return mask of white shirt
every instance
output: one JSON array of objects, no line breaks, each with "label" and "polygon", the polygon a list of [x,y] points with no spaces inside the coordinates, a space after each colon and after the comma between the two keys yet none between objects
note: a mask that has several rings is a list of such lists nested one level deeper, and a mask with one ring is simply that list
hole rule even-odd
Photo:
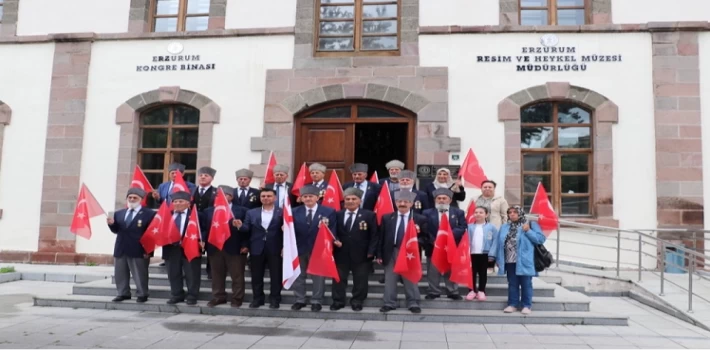
[{"label": "white shirt", "polygon": [[[356,224],[355,223],[356,217],[357,217],[358,209],[357,209],[354,211],[346,210],[345,212],[344,219],[343,223],[346,224],[348,220],[351,216],[350,213],[352,213],[352,225]],[[348,230],[351,228],[349,227],[344,227]]]},{"label": "white shirt", "polygon": [[200,193],[200,195],[204,195],[203,194],[202,192],[206,193],[211,186],[204,187],[200,186],[198,189],[198,193]]},{"label": "white shirt", "polygon": [[274,185],[274,189],[277,193],[278,197],[278,205],[279,207],[283,207],[288,190],[286,184],[287,183],[278,184],[280,183],[275,183]]},{"label": "white shirt", "polygon": [[364,204],[364,200],[366,195],[367,187],[367,182],[363,181],[363,182],[354,184],[355,188],[359,189],[364,192],[363,193],[361,197],[361,201],[360,208],[362,208]]},{"label": "white shirt", "polygon": [[324,180],[321,180],[317,182],[314,182],[314,185],[318,187],[321,187],[324,182]]},{"label": "white shirt", "polygon": [[142,209],[142,206],[140,205],[133,209],[128,208],[124,217],[124,221],[127,221],[132,209],[134,211],[133,214],[133,216],[134,220],[140,210]]},{"label": "white shirt", "polygon": [[173,221],[174,221],[178,214],[178,213],[182,213],[181,216],[181,222],[178,228],[181,235],[184,233],[184,229],[187,221],[188,220],[187,209],[183,210],[185,211],[178,212],[174,212],[172,217]]},{"label": "white shirt", "polygon": [[318,208],[318,204],[317,203],[311,208],[310,208],[304,205],[305,209],[306,209],[305,214],[307,218],[308,216],[308,211],[311,210],[312,210],[312,218],[313,220],[317,220],[315,216]]},{"label": "white shirt", "polygon": [[479,224],[475,224],[475,228],[471,239],[471,243],[470,250],[471,254],[483,254],[483,246],[484,238],[483,225]]},{"label": "white shirt", "polygon": [[395,231],[395,233],[394,242],[396,246],[397,238],[397,233],[399,228],[401,217],[401,215],[404,215],[404,229],[405,235],[408,225],[410,212],[407,212],[403,214],[401,212],[397,211],[396,213],[397,215]]},{"label": "white shirt", "polygon": [[265,230],[268,229],[269,226],[274,214],[274,209],[270,210],[265,210],[267,209],[262,208],[261,214],[262,226]]}]

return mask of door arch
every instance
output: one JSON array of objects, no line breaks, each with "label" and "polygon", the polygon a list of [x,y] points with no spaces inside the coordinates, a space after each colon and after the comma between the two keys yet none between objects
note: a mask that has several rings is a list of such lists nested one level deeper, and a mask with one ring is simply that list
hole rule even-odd
[{"label": "door arch", "polygon": [[343,182],[351,181],[350,165],[357,162],[367,163],[369,167],[369,177],[376,170],[380,178],[388,176],[384,164],[395,157],[405,162],[408,169],[414,169],[416,124],[416,114],[397,106],[379,101],[365,100],[342,100],[335,102],[318,105],[298,113],[295,117],[294,140],[294,167],[299,167],[304,161],[308,165],[317,162],[328,167],[328,176],[333,168]]}]

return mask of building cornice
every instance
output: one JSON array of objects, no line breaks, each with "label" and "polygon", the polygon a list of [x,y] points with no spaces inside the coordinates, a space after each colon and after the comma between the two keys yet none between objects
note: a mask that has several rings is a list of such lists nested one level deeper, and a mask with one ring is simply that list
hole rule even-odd
[{"label": "building cornice", "polygon": [[438,35],[461,34],[491,34],[514,33],[597,33],[656,32],[696,31],[710,31],[710,23],[706,21],[694,21],[690,22],[652,22],[637,24],[596,24],[577,26],[529,26],[507,25],[469,26],[461,26],[457,25],[445,26],[422,26],[419,31],[420,35]]}]

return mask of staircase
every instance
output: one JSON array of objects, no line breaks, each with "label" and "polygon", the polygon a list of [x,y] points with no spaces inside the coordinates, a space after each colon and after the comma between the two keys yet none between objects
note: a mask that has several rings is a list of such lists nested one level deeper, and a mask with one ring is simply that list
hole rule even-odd
[{"label": "staircase", "polygon": [[[362,311],[354,312],[347,306],[339,311],[330,311],[328,307],[332,302],[330,295],[331,280],[326,281],[326,295],[323,301],[324,309],[319,312],[312,312],[308,306],[297,312],[289,309],[295,301],[293,291],[283,290],[281,308],[277,310],[268,309],[268,305],[257,309],[248,309],[248,303],[252,301],[251,276],[248,267],[246,271],[246,295],[242,308],[232,308],[228,304],[209,309],[205,303],[211,299],[211,281],[207,280],[203,265],[202,281],[197,306],[188,306],[183,303],[173,306],[165,304],[170,295],[169,285],[165,268],[155,264],[149,267],[150,300],[140,305],[133,299],[119,303],[110,302],[116,294],[114,278],[75,284],[71,295],[48,298],[35,298],[35,306],[81,308],[218,315],[274,317],[368,320],[422,322],[448,322],[498,324],[558,324],[581,325],[628,325],[628,317],[592,312],[590,299],[583,294],[569,291],[559,286],[559,279],[546,277],[547,282],[540,278],[533,278],[534,295],[532,315],[524,316],[519,313],[505,314],[501,311],[507,304],[507,282],[505,276],[489,275],[487,289],[488,300],[484,302],[472,301],[454,301],[444,297],[433,300],[425,300],[426,290],[426,268],[419,286],[422,297],[420,303],[422,314],[413,314],[408,311],[405,304],[403,286],[399,284],[398,309],[385,314],[378,312],[383,303],[384,284],[378,282],[385,275],[382,266],[376,266],[374,273],[369,276],[369,292]],[[267,276],[264,288],[268,296],[269,286],[271,282]],[[460,291],[463,297],[469,292],[464,286]],[[227,293],[231,285],[228,277]],[[310,292],[310,278],[306,285]],[[349,287],[353,283],[350,276]]]}]

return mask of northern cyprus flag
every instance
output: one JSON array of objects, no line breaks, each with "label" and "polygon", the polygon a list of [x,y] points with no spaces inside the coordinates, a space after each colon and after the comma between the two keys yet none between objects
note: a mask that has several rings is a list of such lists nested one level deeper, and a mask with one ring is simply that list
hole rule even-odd
[{"label": "northern cyprus flag", "polygon": [[284,289],[289,289],[296,280],[300,274],[301,270],[298,253],[293,219],[291,206],[288,198],[285,199],[283,209],[283,226],[282,228],[284,236],[283,241],[283,264],[282,281]]}]

